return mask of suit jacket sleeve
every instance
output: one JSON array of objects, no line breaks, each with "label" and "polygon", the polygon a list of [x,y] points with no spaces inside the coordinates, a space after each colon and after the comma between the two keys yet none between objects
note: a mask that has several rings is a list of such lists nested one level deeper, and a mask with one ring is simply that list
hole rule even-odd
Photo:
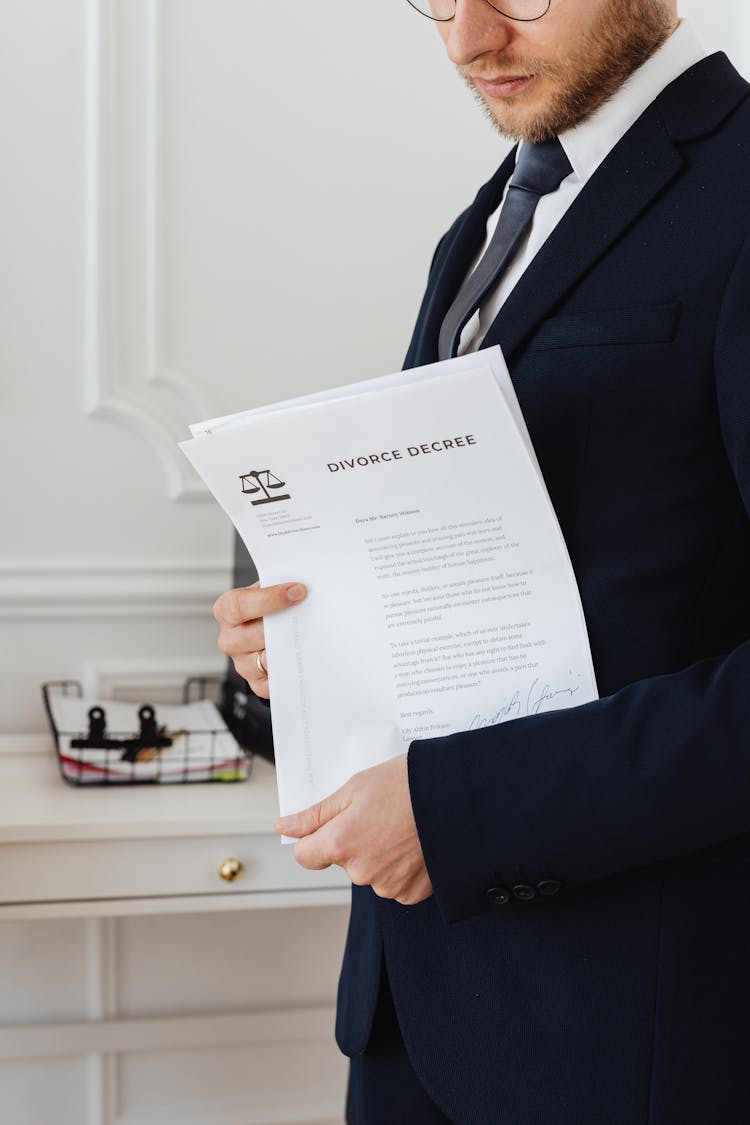
[{"label": "suit jacket sleeve", "polygon": [[[750,807],[750,639],[727,654],[705,660],[671,674],[637,681],[608,697],[577,708],[520,719],[496,727],[412,743],[409,753],[410,790],[419,834],[437,903],[449,923],[492,909],[485,894],[490,887],[557,879],[570,888],[635,868],[725,844],[750,861]],[[724,444],[747,515],[750,505],[750,240],[742,249],[724,295],[715,342],[716,391]]]}]

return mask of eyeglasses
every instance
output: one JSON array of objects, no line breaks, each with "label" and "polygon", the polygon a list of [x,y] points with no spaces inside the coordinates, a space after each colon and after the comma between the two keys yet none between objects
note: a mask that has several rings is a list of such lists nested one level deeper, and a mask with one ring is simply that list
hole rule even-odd
[{"label": "eyeglasses", "polygon": [[[531,22],[542,18],[550,9],[552,0],[498,0],[487,0],[491,7],[507,18],[521,22]],[[408,0],[409,4],[422,15],[438,22],[446,22],[451,20],[455,17],[457,8],[457,0]]]}]

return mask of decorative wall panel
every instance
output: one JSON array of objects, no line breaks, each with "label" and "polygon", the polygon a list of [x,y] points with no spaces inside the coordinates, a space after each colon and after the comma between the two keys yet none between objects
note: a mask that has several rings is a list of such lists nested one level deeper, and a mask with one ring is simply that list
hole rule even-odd
[{"label": "decorative wall panel", "polygon": [[187,436],[187,424],[217,412],[202,388],[184,373],[171,367],[162,347],[163,228],[161,78],[162,8],[158,0],[87,0],[86,57],[86,218],[87,222],[86,337],[84,404],[89,414],[118,421],[140,434],[160,460],[169,495],[175,499],[205,497],[205,490],[176,445]]}]

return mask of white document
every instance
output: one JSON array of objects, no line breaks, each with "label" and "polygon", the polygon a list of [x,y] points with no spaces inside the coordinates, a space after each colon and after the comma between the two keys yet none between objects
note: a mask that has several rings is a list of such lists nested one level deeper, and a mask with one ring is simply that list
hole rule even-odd
[{"label": "white document", "polygon": [[310,591],[304,603],[266,619],[265,630],[281,813],[293,813],[330,794],[357,771],[405,751],[412,740],[487,726],[596,699],[597,695],[583,612],[568,555],[499,348],[456,360],[197,425],[183,450],[231,518],[252,554],[263,586],[299,579]]}]

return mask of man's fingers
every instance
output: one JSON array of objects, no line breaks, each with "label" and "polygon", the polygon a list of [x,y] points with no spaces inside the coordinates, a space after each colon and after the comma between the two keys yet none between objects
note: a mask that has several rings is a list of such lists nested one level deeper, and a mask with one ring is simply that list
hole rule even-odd
[{"label": "man's fingers", "polygon": [[277,832],[284,835],[294,837],[304,837],[315,831],[325,823],[335,812],[327,816],[326,801],[316,804],[298,813],[280,818],[276,821],[275,827]]},{"label": "man's fingers", "polygon": [[265,652],[264,616],[280,611],[302,601],[306,597],[307,590],[301,583],[293,582],[262,588],[257,582],[253,585],[228,591],[220,596],[214,604],[214,616],[221,626],[218,642],[219,649],[232,659],[238,674],[246,680],[255,694],[263,698],[269,698],[268,664],[263,659],[263,670],[258,665],[258,654]]},{"label": "man's fingers", "polygon": [[220,649],[228,656],[234,657],[265,650],[265,636],[262,619],[253,622],[237,626],[222,626],[217,642]]},{"label": "man's fingers", "polygon": [[[269,681],[267,673],[261,674],[257,666],[257,652],[233,657],[233,663],[238,674],[247,682],[254,694],[265,699],[270,699]],[[264,655],[263,659],[264,665],[267,659]]]},{"label": "man's fingers", "polygon": [[349,806],[350,802],[347,785],[324,800],[298,813],[280,818],[276,821],[275,827],[277,832],[283,835],[294,837],[302,837],[310,835],[337,816]]},{"label": "man's fingers", "polygon": [[235,627],[279,611],[302,601],[306,595],[306,588],[298,582],[291,582],[268,587],[260,587],[257,583],[251,586],[227,591],[218,598],[213,607],[214,616],[221,626]]},{"label": "man's fingers", "polygon": [[331,866],[334,861],[331,855],[327,842],[322,836],[316,833],[300,840],[294,847],[295,859],[300,866],[309,870],[322,870]]}]

